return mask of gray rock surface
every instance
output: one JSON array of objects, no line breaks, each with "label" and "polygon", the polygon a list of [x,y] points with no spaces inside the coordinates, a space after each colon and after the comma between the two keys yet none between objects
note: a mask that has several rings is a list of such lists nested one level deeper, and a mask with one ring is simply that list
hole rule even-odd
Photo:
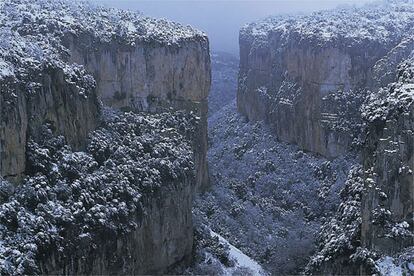
[{"label": "gray rock surface", "polygon": [[128,233],[120,235],[105,234],[93,248],[83,245],[69,255],[62,254],[58,251],[52,251],[45,254],[39,261],[39,268],[40,274],[55,275],[104,275],[119,274],[128,275],[161,274],[178,264],[187,264],[191,261],[193,244],[192,203],[194,178],[180,179],[180,183],[165,183],[159,192],[150,195],[142,199],[142,204],[146,209],[144,217],[139,211],[130,220],[139,224],[137,228]]},{"label": "gray rock surface", "polygon": [[348,151],[361,126],[361,119],[358,111],[368,91],[379,84],[374,81],[373,74],[378,73],[381,85],[388,80],[382,76],[379,63],[384,63],[384,57],[398,61],[399,57],[393,56],[394,48],[405,41],[409,36],[414,24],[413,4],[409,1],[395,1],[388,4],[380,4],[357,9],[348,9],[321,12],[306,16],[269,18],[263,21],[246,25],[240,32],[240,66],[238,96],[238,110],[252,120],[263,120],[273,127],[278,137],[284,141],[298,144],[301,148],[318,153],[330,158],[340,155]]},{"label": "gray rock surface", "polygon": [[135,41],[133,45],[129,45],[122,41],[101,42],[91,33],[87,33],[80,36],[74,36],[70,34],[63,38],[63,44],[69,49],[70,55],[69,62],[84,65],[87,71],[92,73],[97,83],[98,95],[106,105],[126,110],[153,112],[159,112],[173,109],[178,110],[182,109],[194,112],[201,117],[202,124],[199,125],[199,134],[195,141],[195,154],[198,189],[202,190],[208,187],[208,170],[206,158],[207,150],[207,120],[208,94],[210,89],[211,75],[208,38],[204,36],[196,37],[181,42],[177,45],[171,45],[149,41]]},{"label": "gray rock surface", "polygon": [[369,105],[365,107],[365,117],[368,122],[367,133],[363,155],[365,186],[366,192],[362,199],[362,231],[361,235],[362,245],[370,250],[380,252],[387,255],[392,255],[401,251],[406,247],[414,245],[414,222],[413,218],[414,208],[414,81],[414,58],[400,65],[398,72],[397,81],[373,95]]},{"label": "gray rock surface", "polygon": [[[40,70],[34,70],[28,78],[22,81],[11,78],[0,80],[2,90],[0,96],[0,108],[1,112],[0,129],[0,168],[1,176],[12,181],[21,180],[26,170],[26,145],[29,137],[37,137],[39,127],[45,123],[52,124],[54,131],[65,136],[70,145],[79,150],[85,147],[87,134],[97,126],[100,106],[96,93],[95,83],[91,77],[82,70],[76,71],[79,75],[72,76],[60,68],[52,66],[46,66]],[[81,89],[74,81],[82,83]]]},{"label": "gray rock surface", "polygon": [[[193,237],[191,209],[193,193],[208,187],[207,155],[207,99],[210,86],[210,63],[208,39],[204,33],[169,21],[152,19],[137,13],[96,7],[84,1],[20,0],[0,1],[0,237],[0,274],[62,274],[134,274],[163,273],[178,262],[191,260]],[[106,105],[124,112],[166,113],[161,116],[144,114],[108,123],[104,110],[109,110]],[[45,138],[45,129],[62,147],[57,150],[54,145],[40,144]],[[192,119],[192,124],[175,114],[175,110],[181,110]],[[183,136],[186,131],[192,131],[191,137]],[[143,130],[146,122],[151,125]]]},{"label": "gray rock surface", "polygon": [[[26,86],[30,83],[25,76],[29,77],[42,73],[38,69],[48,64],[61,68],[66,72],[71,72],[73,66],[83,65],[85,71],[92,75],[96,82],[95,97],[100,98],[105,105],[128,110],[158,112],[173,109],[183,109],[194,112],[201,118],[202,123],[199,127],[199,136],[195,141],[195,158],[197,165],[197,186],[201,189],[208,185],[206,154],[207,150],[207,101],[211,77],[208,39],[206,35],[191,28],[163,20],[157,20],[145,17],[137,13],[97,8],[81,2],[58,2],[43,0],[33,2],[19,0],[5,2],[0,5],[2,25],[0,33],[9,42],[1,44],[1,78]],[[25,133],[24,112],[26,101],[27,88],[22,95],[15,94],[19,114],[14,116],[18,126],[5,124],[1,144],[0,169],[3,175],[20,175],[24,170],[24,152],[25,138],[21,136]],[[78,125],[77,130],[69,129],[64,131],[75,136],[78,130],[80,139],[84,138],[82,134],[87,133],[93,125],[87,122],[83,122]],[[29,80],[32,86],[47,87],[47,83],[36,80]],[[91,114],[82,118],[87,121],[96,119],[97,115]],[[73,123],[77,120],[68,113],[63,116]],[[16,127],[17,137],[5,132]],[[8,87],[2,80],[2,87],[10,91],[14,88]],[[18,152],[17,157],[12,157],[9,152]],[[44,121],[48,118],[36,118]],[[64,123],[59,128],[65,129]]]},{"label": "gray rock surface", "polygon": [[[386,87],[372,93],[362,108],[365,123],[362,159],[362,165],[350,174],[345,189],[341,192],[342,202],[335,216],[322,227],[317,253],[313,256],[307,268],[307,273],[324,274],[376,274],[386,275],[390,273],[390,269],[396,269],[392,273],[402,273],[409,270],[410,264],[414,259],[412,252],[412,247],[414,243],[413,198],[414,180],[413,174],[414,162],[414,128],[413,105],[414,101],[413,86],[413,62],[412,58],[398,65],[397,79]],[[394,65],[390,63],[391,71]]]}]

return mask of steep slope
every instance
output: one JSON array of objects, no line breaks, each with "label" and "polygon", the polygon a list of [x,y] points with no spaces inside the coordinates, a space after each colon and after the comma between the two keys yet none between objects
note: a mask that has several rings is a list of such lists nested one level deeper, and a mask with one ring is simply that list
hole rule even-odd
[{"label": "steep slope", "polygon": [[408,274],[414,271],[413,172],[414,141],[413,112],[412,61],[414,46],[414,2],[410,0],[396,0],[379,2],[365,7],[321,12],[306,16],[270,18],[260,22],[247,25],[240,32],[240,53],[241,57],[237,101],[238,110],[250,120],[262,120],[272,128],[277,138],[287,142],[297,144],[300,148],[320,154],[331,159],[345,154],[354,149],[361,153],[361,163],[350,171],[345,187],[340,193],[341,202],[334,216],[327,219],[320,230],[317,251],[305,269],[306,273],[323,274],[365,274],[376,273],[385,274],[395,271]]},{"label": "steep slope", "polygon": [[413,68],[414,60],[409,59],[398,67],[397,81],[372,94],[362,109],[365,122],[362,166],[354,171],[349,178],[346,187],[342,193],[343,202],[332,220],[325,224],[320,239],[319,250],[308,266],[308,272],[317,273],[353,274],[379,273],[386,276],[393,270],[408,274],[414,272],[414,230],[413,211],[414,179],[413,175],[414,161],[414,119]]},{"label": "steep slope", "polygon": [[395,48],[405,43],[412,34],[414,23],[414,6],[411,0],[386,2],[357,9],[344,9],[320,12],[307,16],[269,18],[263,21],[247,25],[240,32],[240,66],[237,110],[252,120],[263,120],[273,127],[278,137],[284,141],[297,144],[303,149],[321,154],[330,158],[340,155],[348,151],[353,142],[358,143],[359,132],[362,122],[359,109],[368,91],[389,83],[388,70],[383,66],[386,58],[392,61],[395,69],[405,56],[394,55]]},{"label": "steep slope", "polygon": [[[54,136],[48,126],[42,127],[42,139],[29,141],[27,155],[30,173],[14,193],[3,193],[12,190],[7,182],[0,183],[3,194],[0,210],[0,234],[2,242],[0,248],[0,272],[5,275],[25,274],[101,274],[125,273],[130,274],[159,273],[183,259],[191,257],[192,239],[192,226],[191,211],[194,180],[191,141],[195,128],[194,117],[183,113],[152,115],[123,114],[110,112],[99,129],[91,133],[86,152],[75,152],[66,144],[64,136]],[[177,131],[180,126],[186,126],[185,130]]]},{"label": "steep slope", "polygon": [[368,105],[364,109],[364,117],[367,122],[367,135],[363,155],[364,178],[366,192],[362,199],[362,230],[361,237],[362,245],[372,251],[388,255],[393,255],[410,246],[414,246],[414,154],[414,57],[399,66],[396,82],[372,95]]},{"label": "steep slope", "polygon": [[191,146],[195,128],[193,116],[182,113],[154,115],[106,112],[111,116],[105,116],[102,125],[96,131],[92,132],[85,152],[77,152],[67,145],[63,136],[54,136],[49,124],[41,128],[42,138],[29,141],[27,154],[29,174],[13,194],[10,183],[2,181],[0,186],[2,193],[0,208],[0,275],[39,274],[135,274],[160,273],[183,259],[191,257],[192,245],[192,221],[191,212],[194,182],[194,171]]},{"label": "steep slope", "polygon": [[[72,72],[77,65],[83,65],[83,74],[91,74],[96,82],[95,95],[89,98],[90,105],[97,106],[93,99],[96,95],[107,105],[128,110],[160,112],[172,108],[193,111],[201,117],[199,136],[195,145],[198,187],[205,187],[208,183],[206,156],[207,146],[207,100],[210,84],[210,66],[208,40],[204,34],[187,27],[167,21],[151,19],[136,13],[95,8],[85,3],[62,1],[34,1],[17,0],[1,2],[2,15],[1,34],[3,38],[1,64],[4,77],[9,78],[12,84],[25,86],[20,90],[26,90],[27,84],[42,89],[51,86],[33,78],[37,75],[48,75],[44,71],[47,66],[65,69],[69,83],[74,82],[80,73]],[[31,118],[36,117],[41,121],[54,119],[52,115],[40,117],[28,110],[27,106],[38,105],[36,101],[32,104],[25,91],[21,92],[2,82],[3,89],[15,92],[15,110],[9,114],[10,121],[3,129],[13,129],[15,135],[2,135],[0,170],[3,176],[20,175],[24,172],[24,147],[26,139],[26,125],[32,126]],[[77,129],[72,129],[56,119],[55,125],[61,130],[84,139],[86,133],[96,125],[93,121],[96,117],[96,112],[77,118],[66,110],[58,117],[65,117],[75,125]],[[48,107],[41,109],[43,113],[53,113],[53,107],[61,105],[50,103]],[[5,152],[21,152],[13,158]],[[79,110],[93,110],[89,107],[84,106]],[[2,102],[8,101],[4,94]],[[84,120],[92,120],[90,124]]]},{"label": "steep slope", "polygon": [[[204,189],[208,183],[206,155],[207,151],[207,99],[210,82],[210,66],[208,40],[204,33],[168,21],[151,19],[137,13],[94,7],[84,1],[20,0],[0,1],[0,238],[0,274],[136,274],[163,273],[179,262],[191,260],[193,237],[191,209],[194,191]],[[123,113],[127,111],[163,113],[158,115]]]}]

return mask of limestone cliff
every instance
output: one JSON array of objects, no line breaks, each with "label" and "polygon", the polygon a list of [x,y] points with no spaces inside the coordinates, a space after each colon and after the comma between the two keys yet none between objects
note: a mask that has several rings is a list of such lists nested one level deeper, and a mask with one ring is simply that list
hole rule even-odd
[{"label": "limestone cliff", "polygon": [[[341,201],[336,214],[321,227],[317,251],[308,264],[306,272],[317,274],[385,274],[383,258],[404,256],[406,262],[413,262],[413,184],[414,131],[413,126],[412,62],[413,51],[414,3],[410,0],[397,0],[377,3],[360,8],[342,9],[321,12],[306,16],[285,16],[269,18],[263,21],[247,25],[240,32],[240,68],[237,100],[238,110],[250,120],[261,120],[270,125],[280,140],[298,144],[301,148],[332,158],[345,154],[354,148],[362,151],[362,164],[352,169],[341,195]],[[413,267],[401,262],[402,271],[409,271]]]},{"label": "limestone cliff", "polygon": [[[207,99],[210,88],[211,74],[208,38],[200,35],[184,40],[174,44],[157,41],[135,41],[128,43],[122,40],[102,41],[92,33],[77,34],[79,35],[66,34],[62,43],[69,49],[70,55],[68,60],[77,64],[83,64],[88,72],[92,73],[97,83],[97,91],[104,104],[125,110],[152,112],[167,111],[171,109],[192,111],[202,119],[199,127],[198,136],[195,140],[195,154],[197,177],[197,188],[202,190],[208,187],[208,171],[206,158],[207,148],[207,117],[208,103]],[[133,37],[135,33],[131,32],[127,34]]]},{"label": "limestone cliff", "polygon": [[[0,166],[1,176],[10,180],[17,180],[21,179],[26,169],[26,146],[29,136],[36,137],[39,127],[45,123],[51,124],[53,130],[64,135],[74,148],[80,149],[85,145],[88,132],[94,129],[97,125],[100,106],[96,97],[94,80],[83,71],[77,71],[78,75],[72,76],[61,68],[51,65],[38,70],[33,70],[26,80],[18,80],[12,77],[7,77],[0,81],[1,85],[0,106],[1,111],[0,130]],[[75,82],[83,82],[83,87],[79,87]]]},{"label": "limestone cliff", "polygon": [[[413,174],[414,164],[414,129],[413,58],[409,59],[398,66],[397,80],[378,91],[373,91],[362,108],[364,123],[364,137],[362,159],[362,165],[351,173],[346,186],[341,193],[342,201],[335,216],[322,227],[318,250],[308,265],[307,272],[317,274],[373,274],[388,275],[394,267],[398,267],[403,275],[413,273],[413,268],[409,263],[414,261],[414,223],[413,219],[414,187],[414,178]],[[395,64],[389,63],[389,69],[393,70]],[[409,56],[413,56],[414,52],[410,52]],[[407,52],[400,48],[399,51]]]},{"label": "limestone cliff", "polygon": [[[210,64],[208,40],[204,34],[171,22],[151,19],[135,13],[105,10],[76,2],[72,4],[67,2],[39,1],[34,4],[29,4],[24,1],[8,1],[3,4],[2,37],[10,42],[2,44],[2,54],[3,76],[12,78],[12,82],[29,83],[27,79],[23,80],[19,70],[24,71],[27,76],[40,75],[43,70],[28,72],[27,68],[40,67],[47,63],[52,63],[56,68],[69,67],[73,64],[83,65],[86,71],[93,76],[96,82],[96,95],[107,105],[131,110],[157,112],[171,109],[184,109],[192,111],[201,117],[199,136],[195,145],[198,188],[206,187],[208,180],[206,157],[207,145],[207,98],[210,86]],[[20,109],[20,115],[12,115],[19,120],[18,124],[4,126],[4,129],[17,127],[18,136],[5,134],[0,141],[0,170],[3,175],[20,175],[24,170],[25,122],[25,108],[22,104],[27,93],[15,94],[20,103],[16,108]],[[93,123],[81,122],[77,129],[84,134],[93,128]],[[97,117],[96,113],[82,116],[83,120],[93,121]],[[59,127],[76,136],[77,132],[59,123]],[[36,80],[29,81],[40,87],[47,87],[47,83]],[[42,8],[47,12],[47,16],[36,13]],[[69,113],[64,116],[76,124],[75,118],[71,118]],[[84,140],[85,135],[79,134],[79,139]],[[81,110],[92,110],[75,105]],[[4,84],[4,89],[14,90]],[[12,6],[18,10],[12,14]],[[15,156],[5,153],[16,152]],[[15,64],[17,59],[21,64]],[[45,119],[36,118],[40,121]]]},{"label": "limestone cliff", "polygon": [[362,245],[370,250],[392,255],[409,246],[414,245],[414,223],[413,219],[414,189],[414,63],[412,59],[400,65],[398,72],[398,78],[396,82],[383,89],[378,93],[373,94],[368,105],[364,107],[366,120],[369,122],[363,155],[363,162],[366,193],[362,198],[362,226],[361,237]]},{"label": "limestone cliff", "polygon": [[[194,191],[205,188],[208,183],[206,155],[207,149],[207,100],[210,83],[210,62],[208,40],[204,33],[169,21],[152,19],[137,13],[96,7],[83,1],[21,0],[0,1],[0,238],[0,274],[35,274],[39,273],[102,274],[126,273],[131,274],[162,273],[178,262],[190,260],[193,242],[191,208]],[[163,114],[157,115],[123,113],[128,111]]]},{"label": "limestone cliff", "polygon": [[9,187],[13,184],[0,180],[1,203],[0,208],[0,271],[1,275],[40,274],[134,274],[162,273],[179,262],[190,261],[193,241],[192,215],[191,210],[195,179],[192,145],[197,122],[194,115],[178,112],[155,115],[114,112],[106,108],[100,127],[91,133],[85,152],[74,151],[66,142],[65,137],[54,135],[50,125],[44,125],[39,130],[39,139],[28,141],[26,157],[29,169],[28,174],[14,193]]},{"label": "limestone cliff", "polygon": [[[378,82],[382,85],[388,80],[379,72],[385,56],[393,60],[396,68],[402,57],[392,55],[394,48],[405,41],[414,26],[414,13],[412,4],[403,0],[395,4],[374,5],[358,9],[343,9],[321,12],[306,16],[269,18],[263,21],[247,25],[240,32],[240,65],[238,99],[238,110],[252,120],[263,120],[271,125],[281,140],[297,144],[304,149],[318,153],[328,157],[335,157],[348,151],[354,139],[358,137],[361,121],[359,110],[368,90],[378,87]],[[382,80],[374,81],[373,74]]]}]

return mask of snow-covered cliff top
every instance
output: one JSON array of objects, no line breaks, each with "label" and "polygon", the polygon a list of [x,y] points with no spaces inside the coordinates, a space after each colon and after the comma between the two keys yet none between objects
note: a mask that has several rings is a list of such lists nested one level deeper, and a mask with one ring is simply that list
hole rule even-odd
[{"label": "snow-covered cliff top", "polygon": [[95,6],[86,1],[70,0],[0,0],[0,79],[13,76],[23,68],[38,66],[52,60],[55,65],[68,52],[62,45],[61,40],[64,35],[69,33],[74,35],[89,34],[102,43],[116,40],[127,45],[134,46],[137,42],[158,43],[164,45],[180,45],[183,41],[207,40],[207,36],[203,33],[190,27],[162,19],[155,19],[147,17],[137,12],[126,11]]},{"label": "snow-covered cliff top", "polygon": [[300,37],[311,38],[323,42],[327,42],[334,41],[338,39],[351,39],[357,41],[364,41],[369,40],[385,42],[398,37],[411,30],[414,26],[414,0],[396,0],[394,1],[384,1],[366,5],[361,8],[343,8],[327,11],[316,12],[309,15],[286,16],[280,16],[270,17],[258,22],[245,25],[240,32],[240,36],[250,36],[257,40],[264,40],[272,33],[278,33],[286,36],[292,33],[297,33]]}]

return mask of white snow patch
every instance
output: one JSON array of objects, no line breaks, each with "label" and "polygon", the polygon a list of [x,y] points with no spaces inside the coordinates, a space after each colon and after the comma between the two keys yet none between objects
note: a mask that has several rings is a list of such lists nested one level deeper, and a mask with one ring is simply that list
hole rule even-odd
[{"label": "white snow patch", "polygon": [[1,60],[0,61],[0,78],[5,77],[14,76],[14,71],[12,66],[6,62]]},{"label": "white snow patch", "polygon": [[126,22],[125,25],[129,33],[136,33],[137,31],[137,29],[134,23],[129,21],[130,22]]},{"label": "white snow patch", "polygon": [[412,275],[414,272],[414,266],[413,259],[410,260],[412,261],[402,261],[397,258],[395,258],[388,256],[386,256],[377,261],[376,265],[381,275],[393,276]]},{"label": "white snow patch", "polygon": [[377,264],[378,267],[381,275],[397,276],[402,275],[402,271],[401,266],[398,266],[394,264],[393,260],[395,260],[392,257],[386,256]]},{"label": "white snow patch", "polygon": [[232,275],[235,270],[242,267],[247,268],[251,271],[252,275],[270,275],[262,268],[263,267],[254,260],[245,254],[237,248],[229,243],[227,240],[220,235],[215,232],[211,230],[210,231],[211,235],[214,237],[218,237],[220,242],[220,243],[228,245],[230,249],[229,257],[235,261],[236,263],[235,267],[229,268],[225,270],[225,275]]},{"label": "white snow patch", "polygon": [[62,21],[70,24],[74,24],[75,22],[75,18],[73,16],[65,15],[62,19]]}]

